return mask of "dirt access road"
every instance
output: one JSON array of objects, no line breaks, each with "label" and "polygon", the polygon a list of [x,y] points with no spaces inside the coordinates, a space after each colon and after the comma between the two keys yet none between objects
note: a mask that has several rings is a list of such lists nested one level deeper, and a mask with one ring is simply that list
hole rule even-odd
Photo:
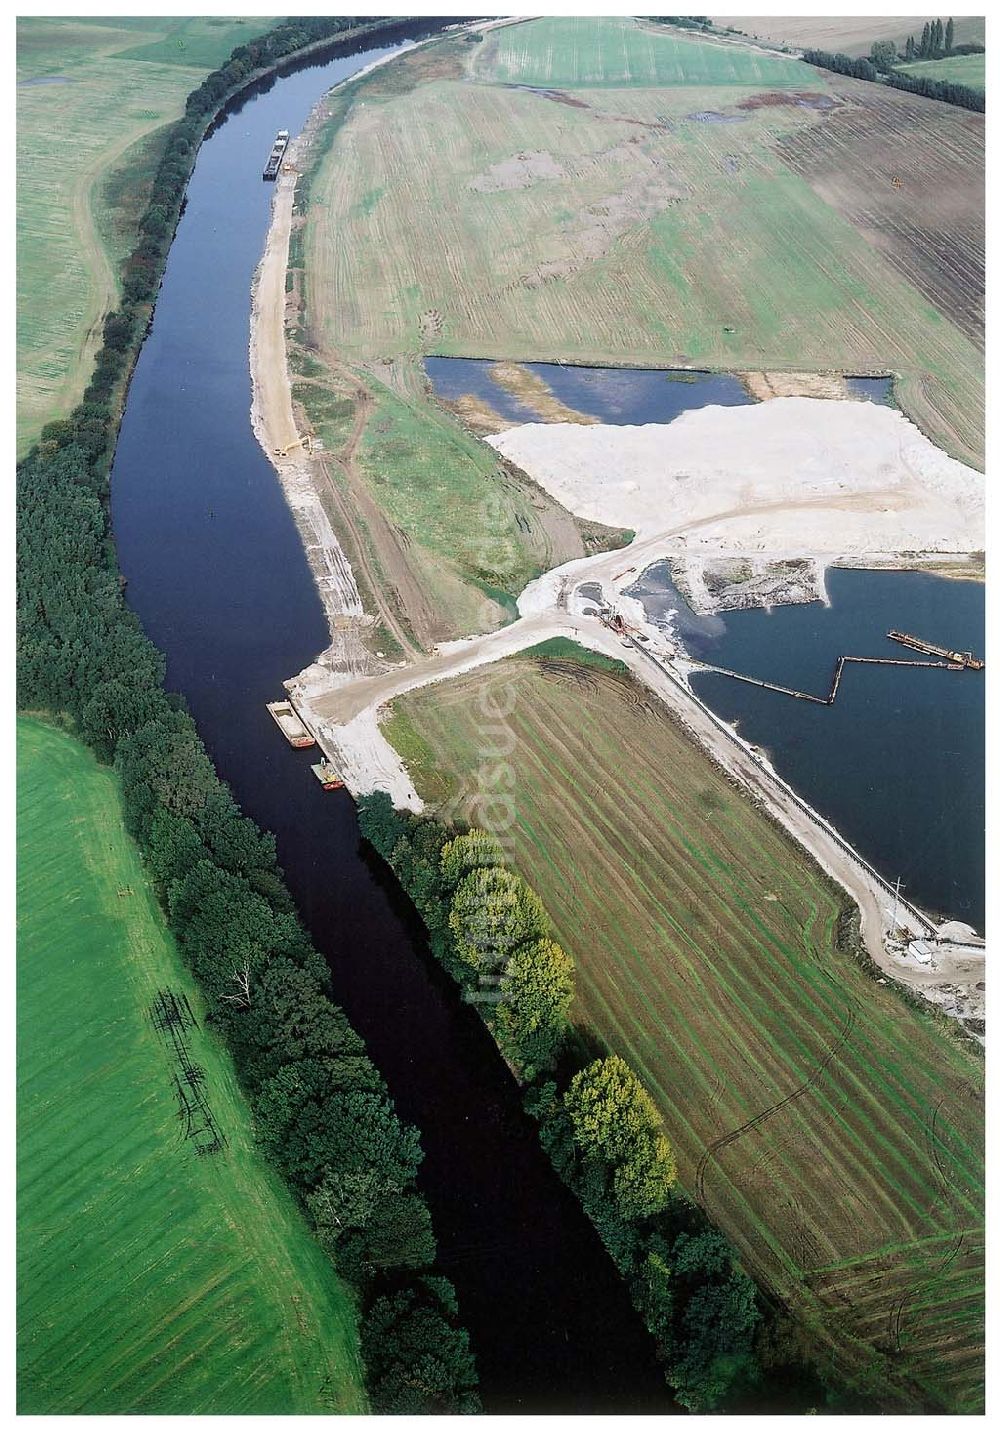
[{"label": "dirt access road", "polygon": [[[334,636],[354,631],[357,642],[338,636],[325,660],[332,669],[338,668],[344,645],[351,647],[351,671],[378,669],[376,659],[366,665],[359,631],[372,626],[373,617],[366,617],[352,568],[328,519],[332,513],[351,544],[352,557],[376,615],[409,659],[435,646],[442,627],[422,584],[407,557],[405,540],[372,498],[357,464],[358,451],[374,407],[374,395],[357,373],[334,361],[333,373],[350,387],[354,413],[352,429],[342,450],[332,453],[313,450],[309,429],[297,421],[288,363],[286,325],[290,301],[286,281],[298,167],[323,114],[318,106],[302,134],[291,142],[274,188],[271,225],[254,285],[250,348],[253,397],[251,418],[255,435],[274,466],[291,504]],[[377,572],[369,557],[371,551],[378,553],[382,570]],[[406,613],[408,628],[400,621],[399,614]]]},{"label": "dirt access road", "polygon": [[[359,568],[378,609],[378,615],[409,658],[417,652],[388,602],[380,600],[380,583],[366,561],[367,546],[358,529],[358,522],[386,525],[383,515],[373,507],[356,473],[355,454],[371,405],[370,395],[361,387],[355,395],[356,420],[342,456],[328,455],[312,451],[311,436],[297,424],[288,366],[285,325],[288,301],[286,278],[297,174],[296,162],[320,117],[315,111],[305,132],[290,144],[274,190],[271,225],[253,288],[250,357],[253,394],[251,416],[253,431],[276,471],[296,521],[323,604],[333,640],[323,659],[329,671],[356,675],[378,671],[381,665],[363,642],[363,633],[374,621],[365,611],[354,573],[328,515],[333,512],[351,538]],[[350,504],[329,469],[337,463],[347,479]],[[379,552],[384,552],[390,536],[379,533]]]}]

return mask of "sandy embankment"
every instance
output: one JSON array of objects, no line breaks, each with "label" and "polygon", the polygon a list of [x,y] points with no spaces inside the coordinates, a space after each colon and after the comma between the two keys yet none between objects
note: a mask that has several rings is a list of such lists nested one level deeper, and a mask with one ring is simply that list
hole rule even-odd
[{"label": "sandy embankment", "polygon": [[[365,614],[353,572],[320,500],[314,474],[315,456],[296,425],[287,358],[285,323],[288,298],[285,288],[298,166],[304,158],[321,123],[327,116],[327,98],[343,85],[354,82],[398,57],[399,50],[375,60],[332,87],[313,109],[301,134],[291,140],[273,189],[272,214],[264,251],[252,285],[249,355],[252,388],[251,423],[255,436],[276,470],[302,536],[334,640],[339,632],[347,631],[342,619],[361,620]],[[416,49],[430,41],[403,44],[403,53]]]},{"label": "sandy embankment", "polygon": [[[311,669],[330,685],[375,673],[386,666],[373,657],[362,640],[362,631],[372,620],[365,613],[354,574],[321,501],[317,480],[322,457],[306,449],[296,425],[287,360],[285,325],[287,296],[285,287],[296,178],[296,167],[325,113],[325,99],[316,106],[302,135],[291,142],[274,188],[272,215],[263,256],[253,283],[249,353],[252,388],[251,423],[259,443],[275,469],[298,528],[329,626],[330,644]],[[344,748],[331,739],[323,723],[315,723],[315,732],[327,757],[337,764],[352,792],[370,790],[373,785],[384,786],[399,803],[418,800],[401,761],[378,730],[358,735]],[[375,69],[385,58],[366,68]]]},{"label": "sandy embankment", "polygon": [[277,181],[272,204],[272,218],[263,255],[253,284],[249,354],[252,385],[251,423],[256,437],[274,466],[299,529],[333,636],[339,617],[361,618],[364,611],[353,573],[321,503],[312,472],[313,458],[306,450],[295,421],[286,352],[285,317],[287,298],[285,285],[296,181],[295,162],[302,150],[302,137],[291,143]]}]

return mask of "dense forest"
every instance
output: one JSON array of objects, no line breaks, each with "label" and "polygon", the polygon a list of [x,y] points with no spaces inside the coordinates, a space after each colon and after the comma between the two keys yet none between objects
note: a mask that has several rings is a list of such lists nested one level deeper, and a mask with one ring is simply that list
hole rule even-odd
[{"label": "dense forest", "polygon": [[570,1021],[575,964],[552,936],[549,919],[538,894],[505,864],[503,849],[494,837],[478,829],[456,835],[433,818],[395,811],[387,794],[375,792],[358,803],[361,832],[398,877],[427,927],[432,952],[481,1013],[520,1084],[525,1108],[538,1123],[540,1138],[556,1170],[580,1200],[624,1278],[634,1304],[653,1335],[667,1380],[683,1404],[695,1412],[764,1408],[780,1389],[783,1408],[845,1408],[841,1397],[826,1390],[798,1356],[785,1317],[759,1294],[724,1237],[677,1188],[675,1157],[651,1097],[628,1064]]},{"label": "dense forest", "polygon": [[329,970],[303,930],[277,864],[274,841],[241,813],[206,753],[182,699],[163,690],[164,662],[125,603],[109,518],[110,467],[126,384],[147,326],[198,145],[220,102],[277,59],[353,26],[352,19],[290,20],[237,51],[189,97],[186,115],[169,132],[135,248],[124,266],[121,305],[104,322],[103,343],[82,402],[66,420],[50,423],[17,472],[17,640],[18,704],[68,725],[119,775],[127,825],[143,853],[172,931],[206,998],[209,1020],[228,1042],[266,1151],[306,1210],[322,1248],[360,1294],[362,1348],[373,1407],[381,1413],[474,1413],[480,1409],[474,1361],[450,1283],[433,1272],[436,1249],[429,1211],[415,1183],[422,1157],[419,1132],[400,1121],[384,1082],[343,1012],[324,995]]}]

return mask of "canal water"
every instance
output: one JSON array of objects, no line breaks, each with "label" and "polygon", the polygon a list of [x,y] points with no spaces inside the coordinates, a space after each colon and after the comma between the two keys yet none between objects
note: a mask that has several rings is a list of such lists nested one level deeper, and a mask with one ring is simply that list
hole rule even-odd
[{"label": "canal water", "polygon": [[[851,666],[846,667],[835,703],[829,708],[749,686],[715,673],[694,674],[691,685],[715,713],[737,724],[740,735],[767,751],[777,770],[891,882],[901,879],[906,896],[929,911],[968,922],[982,932],[985,915],[985,686],[982,672]],[[650,568],[631,592],[640,597],[654,622],[673,612],[677,630],[691,656],[819,696],[828,693],[835,663],[840,654],[917,659],[921,657],[885,636],[890,628],[912,633],[934,643],[984,654],[984,586],[912,572],[832,570],[827,575],[830,607],[817,603],[741,611],[703,617],[692,613],[671,583],[668,563]]]},{"label": "canal water", "polygon": [[[136,366],[111,480],[114,528],[129,601],[167,659],[168,685],[184,694],[217,767],[246,811],[276,835],[280,861],[311,936],[330,964],[332,989],[384,1073],[403,1117],[420,1125],[426,1156],[420,1179],[432,1209],[443,1271],[453,1280],[475,1346],[487,1412],[651,1413],[672,1408],[651,1344],[597,1235],[547,1162],[506,1068],[472,1007],[464,1006],[427,952],[412,910],[388,872],[361,852],[353,802],[343,793],[324,794],[309,771],[310,753],[296,753],[282,742],[264,706],[328,642],[323,614],[299,537],[277,481],[250,429],[249,294],[268,226],[271,192],[259,175],[277,129],[300,131],[313,105],[330,86],[388,52],[385,47],[342,47],[275,80],[234,106],[202,146],[167,267],[153,325]],[[404,23],[379,37],[388,43],[417,38],[441,22]]]}]

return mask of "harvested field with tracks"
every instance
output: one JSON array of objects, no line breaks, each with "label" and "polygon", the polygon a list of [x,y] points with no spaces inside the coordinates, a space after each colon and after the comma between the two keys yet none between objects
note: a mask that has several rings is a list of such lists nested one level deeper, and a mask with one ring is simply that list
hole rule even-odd
[{"label": "harvested field with tracks", "polygon": [[[717,26],[737,29],[745,35],[795,47],[814,48],[856,56],[867,55],[873,42],[879,40],[894,40],[901,50],[907,36],[913,34],[918,41],[927,17],[853,15],[830,17],[818,14],[805,17],[754,17],[748,16],[710,17]],[[981,17],[957,16],[955,20],[955,43],[984,42],[985,20]]]},{"label": "harvested field with tracks", "polygon": [[138,853],[126,833],[115,777],[66,734],[35,721],[18,721],[18,1412],[22,1414],[283,1414],[362,1413],[368,1408],[359,1365],[354,1299],[312,1237],[288,1191],[253,1146],[251,1117],[228,1056],[204,1023],[200,997],[168,933]]},{"label": "harvested field with tracks", "polygon": [[[809,1345],[834,1372],[892,1408],[981,1409],[983,1394],[983,1074],[980,1058],[943,1027],[871,977],[837,941],[842,896],[791,841],[730,784],[645,691],[629,679],[564,660],[518,659],[396,701],[392,737],[415,748],[417,780],[458,815],[512,835],[515,866],[543,894],[559,939],[577,960],[576,1017],[635,1065],[659,1104],[678,1156],[682,1182],[734,1241],[753,1274],[788,1304]],[[481,758],[483,713],[510,713],[503,745],[515,780],[486,802],[495,763]],[[488,742],[499,747],[494,719]]]},{"label": "harvested field with tracks", "polygon": [[951,319],[980,349],[983,343],[985,263],[985,117],[901,91],[836,77],[831,88],[844,103],[814,127],[801,127],[779,139],[777,155],[806,180],[821,199],[846,217],[940,313]]},{"label": "harvested field with tracks", "polygon": [[[904,409],[925,433],[961,460],[982,466],[983,355],[952,316],[975,323],[976,233],[971,213],[957,245],[966,275],[956,286],[943,281],[941,247],[919,262],[916,215],[876,193],[868,202],[882,225],[865,226],[844,199],[829,204],[798,168],[796,145],[823,150],[829,125],[835,144],[849,142],[855,124],[876,126],[849,190],[865,185],[872,152],[879,184],[885,140],[912,110],[861,108],[846,85],[796,62],[800,90],[770,79],[734,88],[731,76],[695,86],[663,83],[667,60],[650,71],[661,83],[621,86],[620,69],[605,61],[618,83],[540,93],[501,84],[442,79],[357,91],[363,100],[336,114],[337,133],[322,151],[311,184],[304,239],[308,330],[321,351],[358,363],[411,361],[419,353],[742,370],[896,372]],[[974,189],[976,130],[961,129],[979,118],[924,100],[921,104]],[[534,46],[540,66],[549,50],[541,20],[498,32],[484,44]],[[669,52],[701,43],[641,29],[642,44]],[[466,60],[474,77],[489,73],[488,56]]]}]

